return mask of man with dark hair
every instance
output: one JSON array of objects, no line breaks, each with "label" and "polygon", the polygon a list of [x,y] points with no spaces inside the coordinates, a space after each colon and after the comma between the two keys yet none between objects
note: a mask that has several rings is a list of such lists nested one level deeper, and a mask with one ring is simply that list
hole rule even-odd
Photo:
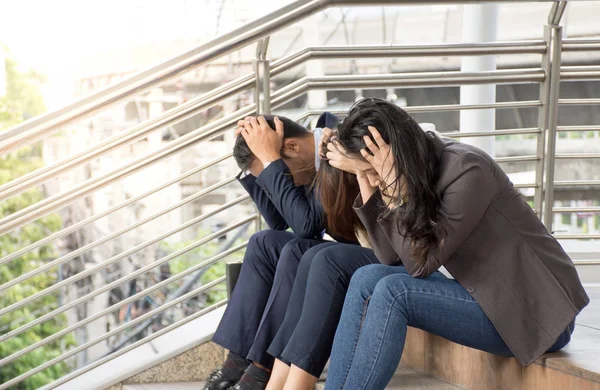
[{"label": "man with dark hair", "polygon": [[[338,118],[327,112],[319,118],[315,133],[287,118],[268,116],[248,117],[238,123],[233,156],[242,172],[237,178],[254,201],[270,229],[256,233],[249,240],[239,278],[220,324],[213,338],[214,342],[229,350],[229,354],[223,366],[213,372],[207,380],[204,390],[222,389],[265,389],[275,359],[266,352],[284,319],[284,317],[301,256],[311,248],[324,243],[323,236],[326,230],[323,208],[315,197],[310,185],[319,165],[318,149],[323,127],[337,128]],[[289,227],[293,232],[286,231]]]}]

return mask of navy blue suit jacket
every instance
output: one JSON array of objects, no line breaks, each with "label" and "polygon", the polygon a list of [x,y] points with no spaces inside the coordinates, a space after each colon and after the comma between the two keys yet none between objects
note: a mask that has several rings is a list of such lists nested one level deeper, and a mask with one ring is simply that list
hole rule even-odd
[{"label": "navy blue suit jacket", "polygon": [[275,230],[284,230],[291,228],[296,235],[302,238],[321,238],[325,231],[325,221],[323,207],[317,199],[313,191],[305,186],[296,186],[291,173],[284,161],[280,159],[271,163],[256,179],[252,174],[238,180],[250,195],[269,227]]},{"label": "navy blue suit jacket", "polygon": [[[322,238],[326,230],[325,216],[323,208],[316,196],[313,189],[308,186],[296,186],[291,173],[284,161],[280,159],[269,164],[257,178],[250,175],[238,179],[241,184],[250,195],[269,227],[275,230],[284,230],[291,228],[296,235],[302,238]],[[339,120],[335,115],[325,112],[318,120],[319,127],[326,127],[335,128]],[[332,235],[337,240],[343,243],[347,241]]]}]

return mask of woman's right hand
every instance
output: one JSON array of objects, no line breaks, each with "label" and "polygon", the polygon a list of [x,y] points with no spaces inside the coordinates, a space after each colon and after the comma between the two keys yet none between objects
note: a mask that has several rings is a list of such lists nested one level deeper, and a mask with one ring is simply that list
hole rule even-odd
[{"label": "woman's right hand", "polygon": [[327,128],[323,128],[323,133],[320,140],[319,144],[319,148],[318,152],[321,159],[326,159],[327,150],[327,146],[330,142],[334,134],[332,130],[326,127]]},{"label": "woman's right hand", "polygon": [[326,157],[330,165],[341,170],[355,175],[358,177],[366,177],[366,174],[369,170],[375,172],[373,166],[365,160],[359,157],[351,157],[343,146],[338,142],[334,140],[334,141],[327,143],[327,148]]}]

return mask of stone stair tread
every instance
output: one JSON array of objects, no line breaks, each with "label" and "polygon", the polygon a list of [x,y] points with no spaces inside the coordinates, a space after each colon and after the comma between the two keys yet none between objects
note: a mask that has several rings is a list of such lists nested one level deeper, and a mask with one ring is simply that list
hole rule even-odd
[{"label": "stone stair tread", "polygon": [[160,383],[138,384],[129,384],[123,385],[122,390],[201,390],[204,384],[203,382],[175,382],[173,383]]},{"label": "stone stair tread", "polygon": [[[386,389],[395,390],[419,390],[423,389],[438,390],[457,390],[462,388],[440,380],[431,376],[409,368],[404,367],[400,367],[392,380]],[[203,382],[180,382],[178,383],[165,383],[143,384],[132,384],[124,385],[122,390],[198,390],[202,388]],[[316,390],[324,390],[324,382],[319,382],[316,387]]]},{"label": "stone stair tread", "polygon": [[545,355],[536,361],[540,365],[559,370],[577,377],[586,379],[593,382],[600,383],[600,286],[587,286],[586,290],[591,300],[589,306],[585,308],[576,320],[576,327],[570,343],[560,352]]},{"label": "stone stair tread", "polygon": [[[423,389],[440,390],[452,390],[463,389],[463,388],[438,379],[413,369],[400,366],[393,379],[386,388],[390,390],[419,390]],[[324,390],[324,382],[319,382],[315,389],[320,390]]]}]

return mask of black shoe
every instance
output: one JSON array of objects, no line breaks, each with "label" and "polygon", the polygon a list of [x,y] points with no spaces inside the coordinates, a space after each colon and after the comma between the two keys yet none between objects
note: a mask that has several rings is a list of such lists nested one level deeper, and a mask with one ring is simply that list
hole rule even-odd
[{"label": "black shoe", "polygon": [[269,382],[270,376],[270,372],[264,370],[254,365],[250,365],[243,375],[240,379],[238,383],[233,386],[228,389],[230,390],[264,390]]},{"label": "black shoe", "polygon": [[203,390],[225,390],[230,388],[235,385],[237,381],[232,381],[226,377],[222,370],[219,368],[212,372],[204,385]]}]

